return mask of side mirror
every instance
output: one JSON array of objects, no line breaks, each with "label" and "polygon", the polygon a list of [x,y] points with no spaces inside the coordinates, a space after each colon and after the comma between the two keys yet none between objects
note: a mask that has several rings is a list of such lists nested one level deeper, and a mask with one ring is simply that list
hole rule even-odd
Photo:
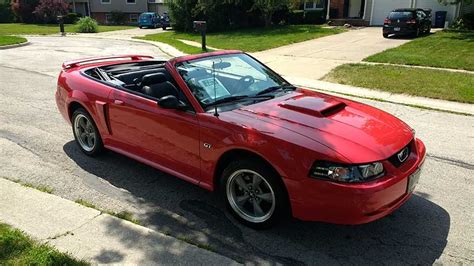
[{"label": "side mirror", "polygon": [[173,95],[168,95],[159,99],[158,102],[157,102],[159,106],[165,109],[169,109],[184,110],[186,106],[186,105],[181,102]]}]

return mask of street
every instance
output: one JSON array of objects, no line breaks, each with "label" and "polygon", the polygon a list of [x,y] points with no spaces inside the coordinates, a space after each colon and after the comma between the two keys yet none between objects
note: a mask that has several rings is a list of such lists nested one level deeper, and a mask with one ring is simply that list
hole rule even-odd
[{"label": "street", "polygon": [[0,177],[48,186],[54,189],[53,193],[69,200],[82,199],[93,203],[100,208],[115,211],[130,211],[145,226],[170,235],[209,246],[211,250],[240,262],[293,264],[297,265],[332,264],[474,264],[474,204],[474,117],[434,111],[363,99],[354,99],[382,109],[402,119],[416,130],[416,135],[426,143],[428,153],[419,183],[412,198],[396,212],[373,223],[357,226],[346,226],[293,220],[267,231],[255,231],[242,226],[224,212],[217,196],[189,183],[112,152],[97,158],[90,158],[84,155],[75,144],[71,129],[58,112],[54,98],[56,79],[63,61],[82,57],[118,54],[149,54],[159,58],[167,57],[157,47],[148,44],[119,40],[72,37],[29,37],[30,45],[14,49],[0,50]]}]

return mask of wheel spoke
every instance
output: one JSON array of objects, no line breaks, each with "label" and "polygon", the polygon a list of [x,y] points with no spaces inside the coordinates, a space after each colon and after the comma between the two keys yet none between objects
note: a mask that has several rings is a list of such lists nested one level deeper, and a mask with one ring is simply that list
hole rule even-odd
[{"label": "wheel spoke", "polygon": [[259,186],[262,181],[261,177],[257,175],[253,175],[252,178],[252,185],[255,189],[259,188]]},{"label": "wheel spoke", "polygon": [[90,136],[90,134],[87,138],[87,143],[91,149],[91,146],[92,148],[94,144],[93,141],[93,137]]},{"label": "wheel spoke", "polygon": [[236,203],[240,206],[241,206],[248,201],[249,197],[250,199],[249,195],[242,195],[244,196],[240,196],[236,197]]},{"label": "wheel spoke", "polygon": [[237,184],[242,190],[246,190],[247,188],[246,189],[246,184],[242,177],[243,176],[237,176],[235,180],[236,180]]},{"label": "wheel spoke", "polygon": [[258,202],[254,200],[253,203],[254,215],[258,217],[260,217],[264,215],[264,213],[260,206]]},{"label": "wheel spoke", "polygon": [[256,196],[261,199],[263,200],[271,203],[273,200],[272,194],[270,193],[265,193],[263,194],[257,194]]},{"label": "wheel spoke", "polygon": [[81,134],[80,132],[80,138],[84,141],[85,141],[87,137],[87,133],[86,132],[82,132]]},{"label": "wheel spoke", "polygon": [[88,130],[90,131],[88,132],[92,132],[93,127],[92,126],[92,125],[88,119],[86,125]]},{"label": "wheel spoke", "polygon": [[82,131],[85,131],[87,127],[86,124],[86,123],[83,118],[80,118],[79,123],[80,127],[84,130]]}]

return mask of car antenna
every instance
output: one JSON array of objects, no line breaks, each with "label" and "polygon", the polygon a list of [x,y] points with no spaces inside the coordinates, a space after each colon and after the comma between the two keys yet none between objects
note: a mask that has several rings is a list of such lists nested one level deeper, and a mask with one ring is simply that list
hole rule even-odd
[{"label": "car antenna", "polygon": [[[216,101],[217,97],[216,80],[215,67],[215,63],[213,60],[212,64],[213,78],[214,95],[215,96],[214,101]],[[217,109],[217,105],[214,104],[214,116],[218,117],[219,115]]]}]

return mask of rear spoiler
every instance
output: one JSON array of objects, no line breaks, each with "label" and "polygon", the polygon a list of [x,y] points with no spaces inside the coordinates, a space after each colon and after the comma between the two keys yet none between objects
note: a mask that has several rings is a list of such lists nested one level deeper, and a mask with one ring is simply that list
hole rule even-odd
[{"label": "rear spoiler", "polygon": [[67,61],[62,64],[62,68],[65,69],[70,69],[76,67],[77,67],[86,63],[90,63],[100,61],[105,61],[111,59],[123,59],[140,60],[146,58],[150,59],[154,57],[146,55],[118,55],[116,56],[95,57],[94,57],[79,59],[75,60]]}]

